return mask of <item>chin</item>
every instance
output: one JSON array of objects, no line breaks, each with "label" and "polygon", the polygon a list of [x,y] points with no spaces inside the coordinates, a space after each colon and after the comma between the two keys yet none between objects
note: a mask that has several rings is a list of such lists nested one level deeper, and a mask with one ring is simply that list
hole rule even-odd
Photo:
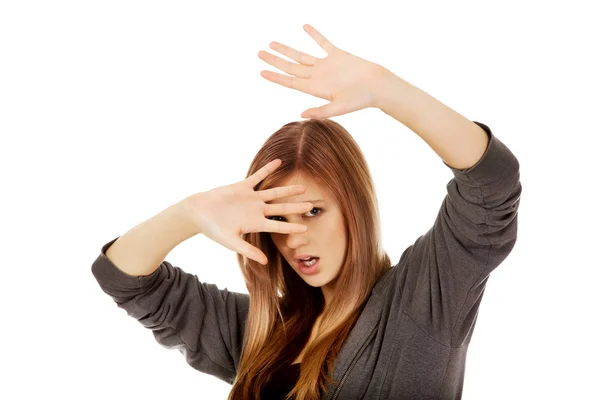
[{"label": "chin", "polygon": [[330,282],[329,281],[319,274],[317,274],[313,276],[304,276],[300,273],[299,272],[300,277],[309,285],[316,288],[321,287],[326,285]]}]

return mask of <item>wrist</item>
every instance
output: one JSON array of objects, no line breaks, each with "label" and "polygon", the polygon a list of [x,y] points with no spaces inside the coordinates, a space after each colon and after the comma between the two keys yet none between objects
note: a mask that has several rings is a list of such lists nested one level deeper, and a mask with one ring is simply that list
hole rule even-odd
[{"label": "wrist", "polygon": [[199,192],[185,198],[173,206],[173,212],[180,226],[191,236],[203,233],[202,222],[202,212],[204,201],[204,192]]},{"label": "wrist", "polygon": [[377,76],[375,85],[376,89],[376,94],[374,99],[375,107],[378,108],[388,115],[391,111],[403,106],[404,99],[409,97],[409,91],[412,85],[384,67]]}]

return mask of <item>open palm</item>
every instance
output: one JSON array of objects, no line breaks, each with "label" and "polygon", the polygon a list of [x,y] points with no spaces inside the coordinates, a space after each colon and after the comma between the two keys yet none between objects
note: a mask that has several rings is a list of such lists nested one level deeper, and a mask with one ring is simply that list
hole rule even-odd
[{"label": "open palm", "polygon": [[261,76],[272,82],[330,101],[330,103],[320,107],[308,109],[302,113],[301,118],[327,118],[333,116],[341,115],[362,109],[375,106],[376,99],[375,95],[381,74],[386,69],[381,66],[358,57],[336,47],[314,28],[306,23],[303,28],[328,54],[326,58],[318,58],[273,41],[270,47],[298,63],[290,62],[264,51],[258,53],[259,58],[289,75],[285,75],[265,70],[261,71]]}]

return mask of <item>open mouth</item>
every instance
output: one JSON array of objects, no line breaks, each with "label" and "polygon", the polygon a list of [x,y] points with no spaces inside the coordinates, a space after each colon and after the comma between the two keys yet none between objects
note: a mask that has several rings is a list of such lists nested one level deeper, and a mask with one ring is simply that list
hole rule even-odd
[{"label": "open mouth", "polygon": [[317,274],[319,271],[320,266],[319,268],[320,261],[319,257],[314,257],[309,260],[305,261],[301,261],[297,263],[299,269],[302,274],[306,275],[310,275]]},{"label": "open mouth", "polygon": [[319,257],[310,257],[309,259],[305,260],[298,260],[297,263],[300,267],[304,266],[305,267],[310,267],[316,264],[319,259]]}]

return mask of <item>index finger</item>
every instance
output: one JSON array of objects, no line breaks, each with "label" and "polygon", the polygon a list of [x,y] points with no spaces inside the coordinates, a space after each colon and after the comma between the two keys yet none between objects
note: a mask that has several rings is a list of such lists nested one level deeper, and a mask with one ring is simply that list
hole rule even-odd
[{"label": "index finger", "polygon": [[258,170],[253,174],[246,179],[246,180],[250,185],[252,189],[257,185],[271,173],[277,169],[281,165],[282,161],[279,159],[275,159],[268,163]]}]

